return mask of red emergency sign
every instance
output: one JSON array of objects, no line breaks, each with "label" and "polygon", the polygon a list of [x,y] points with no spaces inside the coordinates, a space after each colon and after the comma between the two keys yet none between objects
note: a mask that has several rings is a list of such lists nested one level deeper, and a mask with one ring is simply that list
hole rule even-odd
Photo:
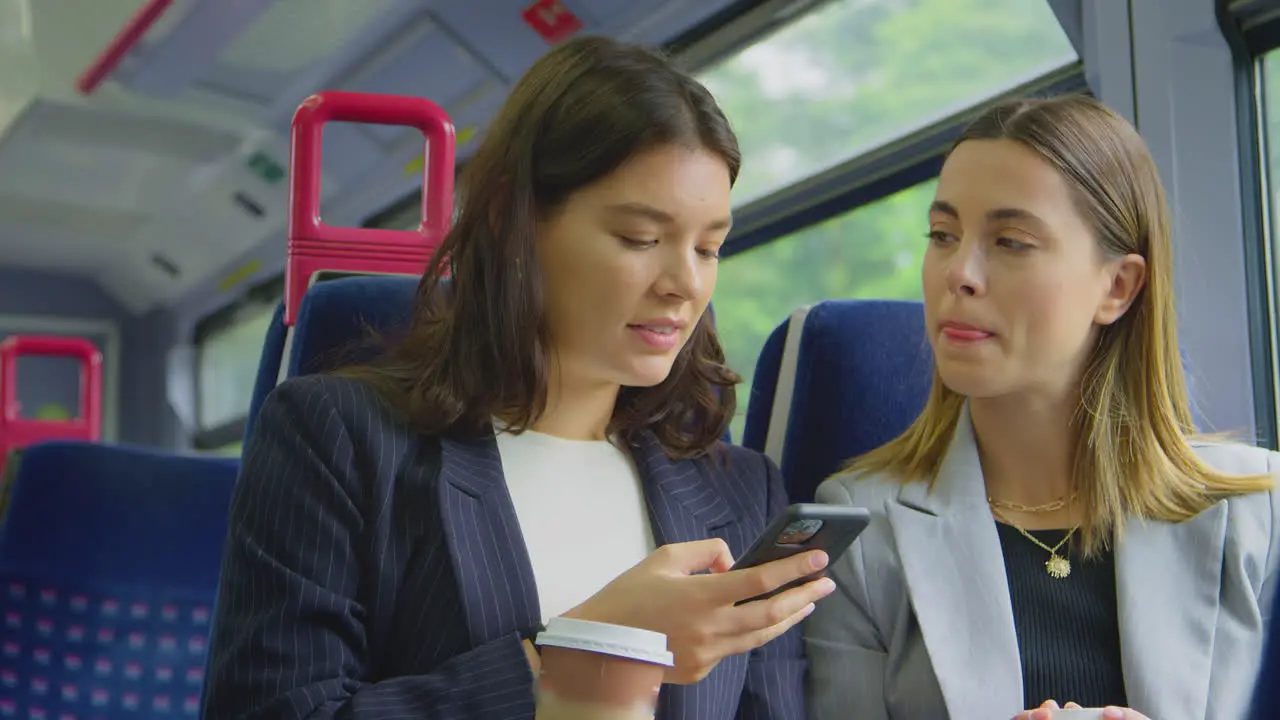
[{"label": "red emergency sign", "polygon": [[520,13],[525,22],[549,44],[555,45],[569,38],[583,27],[582,22],[559,0],[537,0]]}]

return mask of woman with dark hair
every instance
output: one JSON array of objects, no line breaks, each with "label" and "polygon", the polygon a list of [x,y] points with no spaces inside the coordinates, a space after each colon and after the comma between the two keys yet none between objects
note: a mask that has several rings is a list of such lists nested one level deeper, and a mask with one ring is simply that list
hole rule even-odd
[{"label": "woman with dark hair", "polygon": [[675,661],[659,700],[658,718],[802,718],[805,663],[796,625],[833,586],[823,578],[759,602],[736,604],[824,568],[827,558],[818,551],[747,570],[725,571],[787,501],[776,468],[762,455],[719,442],[735,410],[734,383],[706,311],[716,279],[718,251],[730,227],[730,190],[740,166],[736,139],[713,98],[701,85],[647,50],[599,38],[583,38],[552,50],[518,83],[465,172],[466,192],[456,225],[422,278],[413,324],[404,338],[374,364],[286,381],[267,400],[248,446],[234,502],[212,647],[205,717],[532,718],[539,654],[531,641],[542,622],[557,615],[666,633]]}]

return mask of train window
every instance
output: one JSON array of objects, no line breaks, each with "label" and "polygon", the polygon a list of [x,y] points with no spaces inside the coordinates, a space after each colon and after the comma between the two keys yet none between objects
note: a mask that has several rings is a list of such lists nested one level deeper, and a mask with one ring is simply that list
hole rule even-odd
[{"label": "train window", "polygon": [[[265,336],[275,308],[275,304],[255,303],[252,307],[241,310],[234,320],[210,332],[198,342],[197,399],[196,406],[197,424],[202,433],[218,430],[243,421],[253,391]],[[216,447],[224,444],[211,439],[212,446],[198,441],[196,446]],[[232,440],[236,437],[235,429],[231,429]]]},{"label": "train window", "polygon": [[922,0],[915,2],[834,0],[698,74],[719,101],[738,134],[746,162],[734,192],[736,204],[741,205],[918,130],[957,111],[1079,60],[1049,4],[1041,0]]},{"label": "train window", "polygon": [[751,380],[758,354],[767,336],[795,308],[824,299],[843,298],[920,299],[920,267],[926,247],[927,211],[934,195],[935,181],[930,180],[777,240],[728,257],[722,262],[714,298],[717,329],[730,366],[745,378],[738,389],[739,407],[732,429],[734,439],[741,439]]},{"label": "train window", "polygon": [[[1265,240],[1271,267],[1272,315],[1280,306],[1280,287],[1280,261],[1275,248],[1276,228],[1280,226],[1280,49],[1274,49],[1262,56],[1258,64],[1260,97],[1258,103],[1262,134],[1260,144],[1264,154],[1261,160],[1264,187],[1270,190],[1264,200],[1267,234]],[[1271,325],[1273,349],[1278,341],[1275,335],[1277,328],[1274,321]],[[1280,392],[1280,366],[1277,366],[1277,392]],[[1277,411],[1280,411],[1280,396],[1276,399]]]},{"label": "train window", "polygon": [[220,454],[238,454],[238,443],[242,438],[268,328],[284,293],[284,277],[282,273],[249,288],[235,301],[203,318],[195,325],[193,343],[196,349],[195,368],[195,418],[196,430],[192,439],[195,449]]},{"label": "train window", "polygon": [[210,452],[211,455],[227,457],[240,457],[242,454],[242,449],[243,441],[237,441],[215,449]]}]

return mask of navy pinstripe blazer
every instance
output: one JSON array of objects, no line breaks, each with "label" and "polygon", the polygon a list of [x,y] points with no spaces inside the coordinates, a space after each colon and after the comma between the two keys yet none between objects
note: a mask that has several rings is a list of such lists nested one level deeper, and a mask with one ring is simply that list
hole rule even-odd
[{"label": "navy pinstripe blazer", "polygon": [[[534,717],[533,679],[520,641],[541,619],[532,569],[492,436],[476,440],[423,437],[396,420],[367,387],[351,380],[312,375],[285,382],[265,402],[235,491],[212,642],[205,701],[205,718],[419,718],[503,720]],[[633,445],[658,545],[720,536],[738,556],[787,502],[776,467],[760,454],[730,447],[727,466],[668,459],[652,436]],[[725,659],[704,681],[692,686],[665,686],[660,697],[659,720],[803,720],[806,665],[798,628],[750,654]]]}]

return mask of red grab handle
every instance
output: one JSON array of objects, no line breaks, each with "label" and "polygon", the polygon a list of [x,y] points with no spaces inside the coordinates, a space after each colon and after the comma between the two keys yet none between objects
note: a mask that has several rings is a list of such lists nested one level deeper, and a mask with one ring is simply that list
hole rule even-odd
[{"label": "red grab handle", "polygon": [[[445,111],[434,103],[424,98],[339,91],[325,91],[308,97],[295,112],[291,127],[291,159],[288,238],[291,245],[299,240],[361,244],[421,246],[440,242],[452,220],[456,131]],[[422,200],[422,222],[417,231],[331,227],[321,221],[320,204],[322,158],[322,126],[330,121],[338,121],[415,127],[426,140]]]},{"label": "red grab handle", "polygon": [[0,427],[17,425],[21,422],[17,388],[17,361],[20,356],[55,356],[75,358],[81,360],[80,393],[80,416],[72,423],[83,426],[90,440],[101,438],[102,355],[96,346],[87,339],[55,336],[12,336],[0,343]]}]

